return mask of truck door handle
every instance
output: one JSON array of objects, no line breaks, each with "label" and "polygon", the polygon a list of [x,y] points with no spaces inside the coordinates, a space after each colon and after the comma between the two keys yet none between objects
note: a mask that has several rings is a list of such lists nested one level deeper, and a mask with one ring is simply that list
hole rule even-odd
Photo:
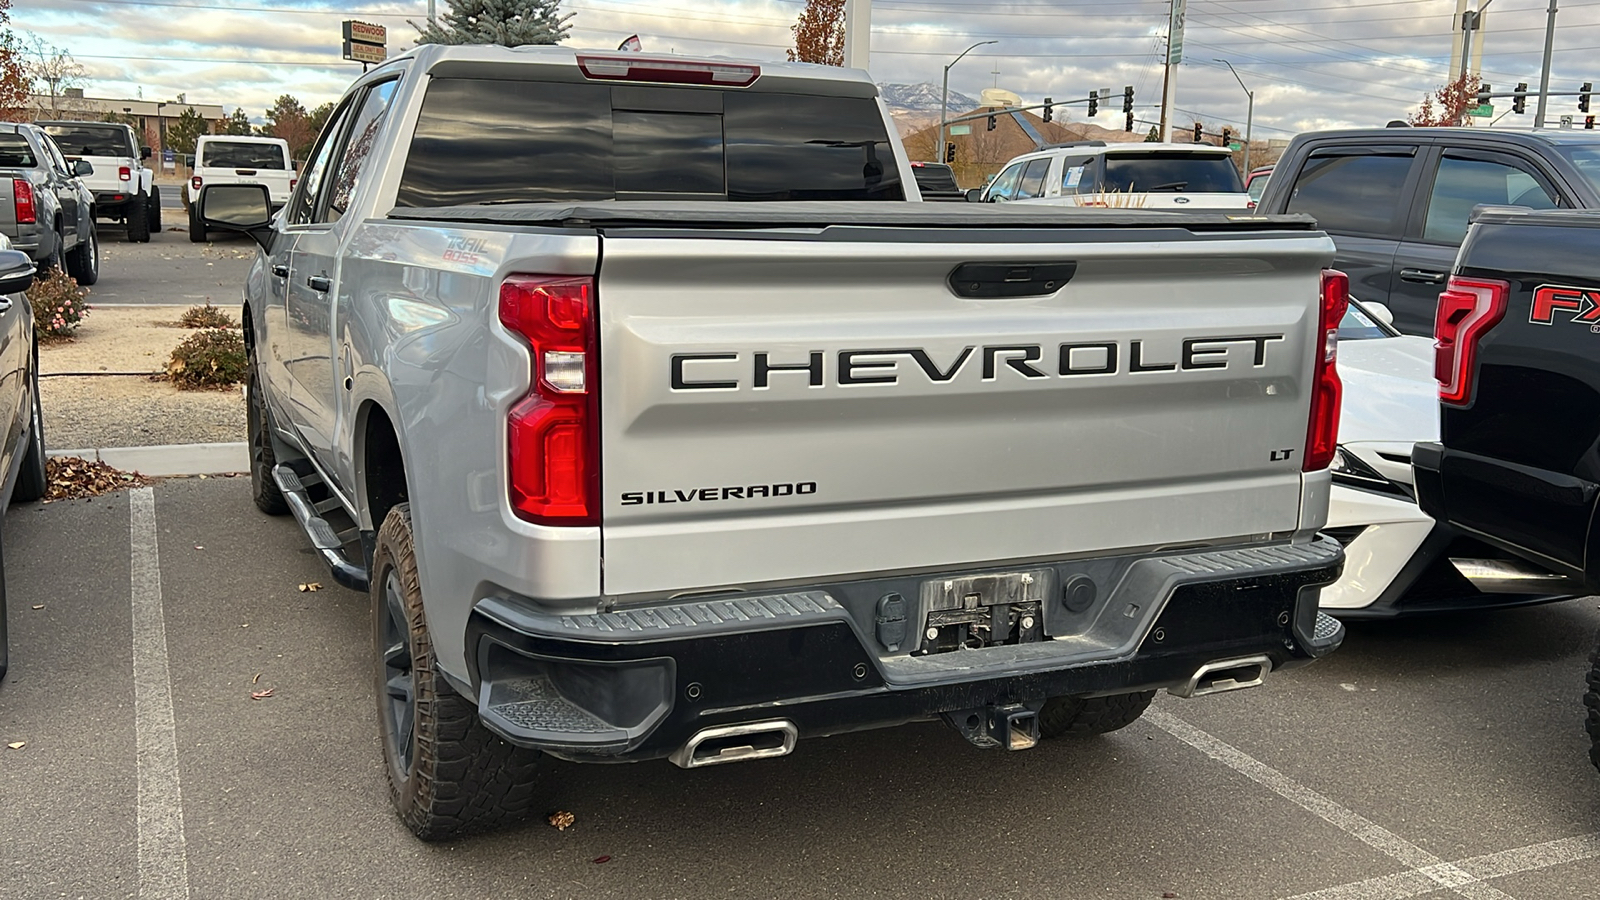
[{"label": "truck door handle", "polygon": [[272,272],[275,277],[286,278],[289,276],[289,270],[287,266],[281,265],[272,265]]},{"label": "truck door handle", "polygon": [[1442,284],[1446,282],[1447,277],[1445,273],[1413,269],[1402,269],[1400,275],[1401,281],[1429,284]]},{"label": "truck door handle", "polygon": [[308,276],[307,281],[307,285],[319,293],[327,293],[331,288],[331,282],[329,278],[324,276]]}]

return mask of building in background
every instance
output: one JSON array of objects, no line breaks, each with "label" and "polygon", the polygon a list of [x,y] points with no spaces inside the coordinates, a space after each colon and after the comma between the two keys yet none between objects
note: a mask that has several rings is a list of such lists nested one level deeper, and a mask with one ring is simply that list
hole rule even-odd
[{"label": "building in background", "polygon": [[30,107],[23,117],[31,120],[50,119],[79,119],[89,121],[113,120],[131,125],[139,136],[141,145],[151,147],[154,159],[160,162],[167,147],[166,134],[174,122],[189,109],[195,110],[205,122],[207,133],[215,133],[225,116],[221,105],[186,103],[182,94],[178,100],[164,101],[86,97],[81,88],[68,88],[60,95],[32,94],[29,101]]}]

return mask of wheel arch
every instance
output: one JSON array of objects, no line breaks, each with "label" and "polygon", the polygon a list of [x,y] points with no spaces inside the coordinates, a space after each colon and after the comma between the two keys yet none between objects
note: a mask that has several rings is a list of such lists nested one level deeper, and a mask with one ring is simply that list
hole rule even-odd
[{"label": "wheel arch", "polygon": [[364,530],[376,531],[392,507],[410,499],[410,489],[397,417],[378,399],[372,398],[361,402],[354,419],[354,442],[352,458],[356,469],[356,488],[358,492],[359,526]]}]

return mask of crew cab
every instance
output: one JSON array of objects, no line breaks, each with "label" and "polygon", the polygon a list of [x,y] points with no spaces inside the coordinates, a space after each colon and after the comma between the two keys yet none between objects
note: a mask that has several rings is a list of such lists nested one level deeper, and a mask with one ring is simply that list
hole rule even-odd
[{"label": "crew cab", "polygon": [[[1600,262],[1593,250],[1600,238],[1600,211],[1491,209],[1477,211],[1439,304],[1435,339],[1441,416],[1440,441],[1417,444],[1412,459],[1421,509],[1438,520],[1527,561],[1522,566],[1506,566],[1505,577],[1572,593],[1600,592],[1600,399]],[[1585,699],[1592,760],[1600,767],[1600,659],[1598,655]]]},{"label": "crew cab", "polygon": [[128,242],[149,242],[150,234],[161,231],[160,188],[154,182],[154,171],[142,164],[151,156],[150,148],[138,145],[131,126],[115,123],[74,121],[41,121],[37,123],[54,139],[69,161],[85,160],[91,164],[93,171],[85,177],[85,183],[93,194],[96,216],[125,224]]},{"label": "crew cab", "polygon": [[286,203],[296,180],[287,142],[279,137],[219,136],[201,136],[196,143],[194,171],[183,187],[182,200],[189,213],[189,233],[191,242],[204,242],[208,239],[204,222],[199,218],[193,200],[205,184],[261,184],[267,187],[273,210],[279,209]]},{"label": "crew cab", "polygon": [[49,136],[37,126],[20,123],[0,123],[0,232],[9,239],[6,249],[24,252],[41,268],[64,267],[81,285],[95,285],[99,272],[99,256],[94,199],[82,180],[93,175],[93,166],[83,159],[69,164]]},{"label": "crew cab", "polygon": [[204,185],[197,200],[207,227],[247,231],[262,245],[243,292],[254,503],[264,512],[293,514],[341,584],[370,593],[380,734],[395,807],[416,835],[435,839],[539,809],[529,784],[541,753],[588,763],[667,758],[686,768],[785,755],[806,738],[942,717],[977,746],[1029,749],[1042,737],[1110,731],[1135,721],[1161,687],[1189,697],[1244,687],[1333,650],[1343,627],[1317,610],[1318,590],[1340,574],[1341,547],[1323,536],[1339,405],[1334,336],[1346,305],[1344,277],[1326,269],[1335,248],[1309,219],[923,203],[876,87],[856,69],[628,53],[426,44],[371,69],[340,100],[281,215],[261,185]]},{"label": "crew cab", "polygon": [[1107,144],[1103,141],[1082,141],[1058,145],[1015,157],[982,192],[968,197],[979,202],[1012,202],[1067,206],[1186,210],[1208,208],[1246,209],[1252,201],[1233,163],[1232,152],[1226,148],[1202,144],[1152,143]]},{"label": "crew cab", "polygon": [[1353,295],[1361,301],[1384,303],[1394,312],[1394,325],[1406,334],[1432,335],[1437,301],[1467,231],[1469,215],[1477,205],[1514,205],[1531,209],[1600,208],[1600,132],[1581,130],[1520,131],[1500,128],[1394,127],[1307,133],[1295,137],[1277,163],[1256,210],[1263,213],[1301,212],[1313,216],[1339,247],[1335,265],[1350,275]]}]

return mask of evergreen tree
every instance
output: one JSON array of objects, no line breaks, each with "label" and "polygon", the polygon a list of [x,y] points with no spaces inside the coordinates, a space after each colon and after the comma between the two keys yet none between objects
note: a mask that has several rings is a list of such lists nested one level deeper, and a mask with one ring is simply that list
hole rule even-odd
[{"label": "evergreen tree", "polygon": [[218,133],[229,135],[252,135],[252,127],[248,117],[242,107],[236,107],[232,114],[220,123]]},{"label": "evergreen tree", "polygon": [[168,146],[176,152],[187,155],[194,153],[198,137],[207,133],[207,126],[205,121],[193,107],[188,107],[168,129],[166,137]]},{"label": "evergreen tree", "polygon": [[561,14],[558,10],[559,0],[447,0],[449,8],[436,20],[421,25],[408,21],[419,33],[416,43],[461,44],[495,44],[511,47],[532,44],[556,44],[566,36],[573,13]]},{"label": "evergreen tree", "polygon": [[1152,125],[1144,141],[1145,142],[1161,142],[1161,137],[1159,133],[1159,127]]}]

